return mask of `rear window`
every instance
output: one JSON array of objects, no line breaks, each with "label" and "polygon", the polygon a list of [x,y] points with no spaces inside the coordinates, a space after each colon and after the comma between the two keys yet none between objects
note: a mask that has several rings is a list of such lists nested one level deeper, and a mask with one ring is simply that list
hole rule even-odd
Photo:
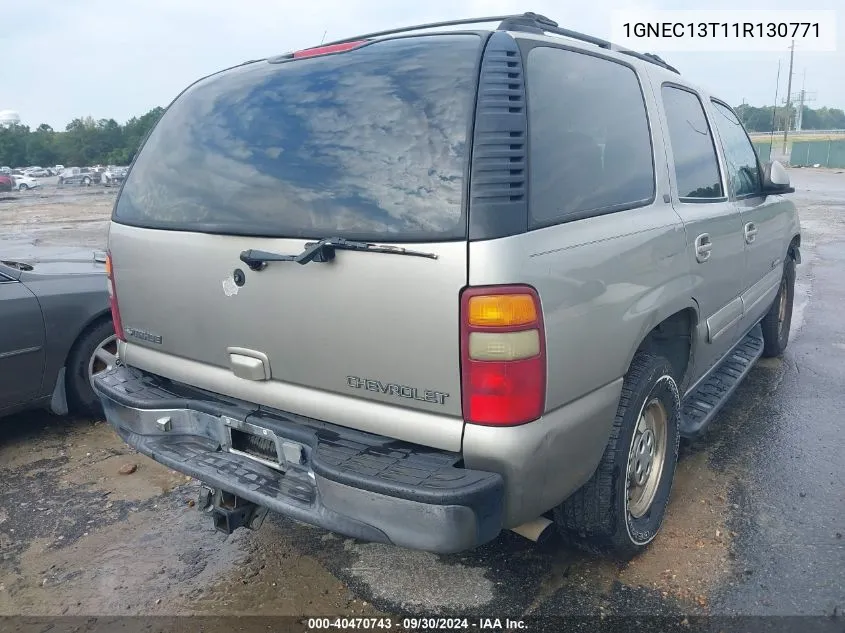
[{"label": "rear window", "polygon": [[153,228],[222,233],[308,238],[333,236],[384,241],[413,241],[458,239],[466,236],[466,220],[462,208],[468,131],[474,102],[481,37],[462,34],[403,38],[380,42],[344,53],[280,63],[259,62],[230,70],[196,83],[168,108],[136,159],[115,208],[114,219],[120,223]]}]

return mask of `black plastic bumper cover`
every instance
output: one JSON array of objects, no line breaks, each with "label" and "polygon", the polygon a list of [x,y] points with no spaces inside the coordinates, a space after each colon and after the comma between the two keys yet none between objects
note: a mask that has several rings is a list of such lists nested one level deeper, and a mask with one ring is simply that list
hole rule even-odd
[{"label": "black plastic bumper cover", "polygon": [[[168,467],[294,519],[355,538],[442,553],[461,551],[492,540],[501,531],[503,511],[503,481],[499,474],[460,468],[460,454],[419,446],[211,394],[130,367],[120,366],[95,377],[95,388],[103,404],[108,421],[128,444]],[[271,430],[277,436],[304,446],[302,462],[282,472],[254,460],[225,450],[223,415]],[[166,427],[155,422],[165,414],[170,421]]]}]

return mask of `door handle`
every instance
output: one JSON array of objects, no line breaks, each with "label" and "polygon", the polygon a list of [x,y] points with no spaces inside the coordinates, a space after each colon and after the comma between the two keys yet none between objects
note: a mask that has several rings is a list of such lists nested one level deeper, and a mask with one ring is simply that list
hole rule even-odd
[{"label": "door handle", "polygon": [[696,259],[699,263],[703,263],[710,259],[712,248],[712,242],[709,234],[705,233],[696,237],[695,242],[695,247]]},{"label": "door handle", "polygon": [[749,244],[755,240],[757,232],[757,226],[752,222],[748,222],[750,223],[745,224],[744,229],[745,241]]}]

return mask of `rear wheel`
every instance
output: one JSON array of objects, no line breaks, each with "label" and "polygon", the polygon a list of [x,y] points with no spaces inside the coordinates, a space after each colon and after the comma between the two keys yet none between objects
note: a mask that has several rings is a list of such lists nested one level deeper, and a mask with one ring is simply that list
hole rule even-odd
[{"label": "rear wheel", "polygon": [[93,389],[93,379],[96,375],[113,367],[117,359],[117,341],[111,320],[104,320],[90,328],[79,337],[70,356],[66,371],[66,383],[69,404],[76,413],[87,415],[97,415],[102,413],[101,404]]},{"label": "rear wheel", "polygon": [[639,553],[654,539],[660,529],[668,501],[678,455],[680,404],[679,390],[673,377],[671,365],[665,358],[638,351],[624,380],[621,398],[609,441],[597,470],[589,481],[554,511],[555,520],[564,538],[579,547],[627,560]]},{"label": "rear wheel", "polygon": [[789,338],[793,308],[795,276],[795,263],[791,256],[787,258],[784,264],[783,274],[778,293],[770,309],[761,322],[764,341],[764,347],[763,356],[768,357],[777,357],[783,354],[787,346]]},{"label": "rear wheel", "polygon": [[21,183],[18,187],[19,191],[27,191],[28,189],[28,185]]}]

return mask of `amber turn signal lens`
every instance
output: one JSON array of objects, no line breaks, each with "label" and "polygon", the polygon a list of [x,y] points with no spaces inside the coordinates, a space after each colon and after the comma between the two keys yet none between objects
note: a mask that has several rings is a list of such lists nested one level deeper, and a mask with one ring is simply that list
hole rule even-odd
[{"label": "amber turn signal lens", "polygon": [[474,296],[469,299],[469,325],[487,327],[503,327],[524,325],[535,322],[537,318],[536,307],[532,296],[527,294],[508,294],[506,295],[486,295]]}]

